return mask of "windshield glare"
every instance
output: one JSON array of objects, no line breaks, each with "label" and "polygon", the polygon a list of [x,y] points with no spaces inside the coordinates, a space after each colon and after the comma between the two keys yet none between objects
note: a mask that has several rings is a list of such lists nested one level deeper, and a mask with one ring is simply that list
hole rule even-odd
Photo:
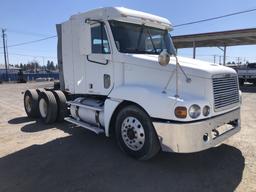
[{"label": "windshield glare", "polygon": [[173,45],[171,42],[171,39],[167,30],[165,30],[157,28],[150,27],[143,25],[133,24],[112,20],[110,21],[109,21],[114,38],[116,46],[119,51],[119,52],[126,53],[149,54],[159,54],[165,49],[172,55],[174,54],[172,50],[174,50]]}]

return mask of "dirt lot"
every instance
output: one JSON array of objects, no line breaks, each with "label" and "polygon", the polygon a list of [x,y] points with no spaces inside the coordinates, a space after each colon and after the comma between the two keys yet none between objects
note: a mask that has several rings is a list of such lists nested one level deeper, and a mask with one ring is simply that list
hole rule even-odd
[{"label": "dirt lot", "polygon": [[134,160],[128,157],[120,151],[112,140],[103,136],[97,136],[92,133],[81,128],[74,128],[68,123],[45,125],[38,121],[27,119],[23,107],[23,97],[21,92],[27,88],[43,87],[48,83],[30,83],[26,84],[0,84],[0,191],[56,191],[78,191],[112,191],[144,191],[148,192],[165,191],[256,191],[256,88],[248,86],[243,89],[242,122],[242,131],[220,146],[203,152],[191,154],[181,154],[161,153],[154,159],[144,162]]}]

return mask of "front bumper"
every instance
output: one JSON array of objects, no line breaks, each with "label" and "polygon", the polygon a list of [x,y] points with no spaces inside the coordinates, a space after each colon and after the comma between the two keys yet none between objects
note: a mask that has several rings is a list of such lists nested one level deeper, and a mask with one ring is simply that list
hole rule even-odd
[{"label": "front bumper", "polygon": [[[163,151],[172,152],[188,153],[193,152],[201,151],[215,146],[219,144],[236,133],[240,131],[240,108],[222,115],[217,116],[212,118],[195,122],[185,123],[176,123],[156,122],[152,122],[158,135]],[[229,129],[224,129],[224,132],[218,135],[216,130],[222,129],[224,127]]]}]

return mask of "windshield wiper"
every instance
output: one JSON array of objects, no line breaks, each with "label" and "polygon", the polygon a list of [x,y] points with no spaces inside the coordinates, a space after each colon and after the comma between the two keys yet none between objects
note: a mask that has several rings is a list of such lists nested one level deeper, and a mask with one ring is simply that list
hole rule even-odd
[{"label": "windshield wiper", "polygon": [[155,46],[150,32],[148,28],[147,31],[147,32],[149,36],[154,50],[157,55],[157,51]]},{"label": "windshield wiper", "polygon": [[144,30],[144,27],[146,26],[142,25],[141,28],[138,40],[137,45],[135,50],[138,51],[139,49],[140,42],[141,40],[142,34]]}]

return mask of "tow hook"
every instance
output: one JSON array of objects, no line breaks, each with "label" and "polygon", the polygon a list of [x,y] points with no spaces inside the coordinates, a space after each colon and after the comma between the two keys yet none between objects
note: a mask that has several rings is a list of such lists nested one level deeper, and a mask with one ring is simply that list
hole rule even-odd
[{"label": "tow hook", "polygon": [[219,136],[219,131],[218,131],[215,129],[212,130],[213,135],[215,138]]}]

